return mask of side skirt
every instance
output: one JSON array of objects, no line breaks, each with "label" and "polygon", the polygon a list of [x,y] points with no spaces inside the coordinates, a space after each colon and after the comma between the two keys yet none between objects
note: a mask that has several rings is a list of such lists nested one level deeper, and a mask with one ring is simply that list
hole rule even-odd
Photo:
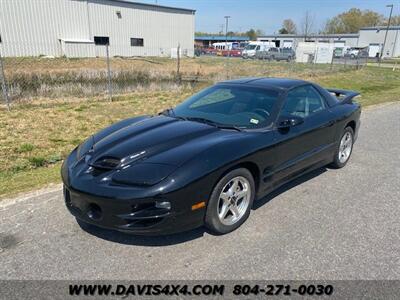
[{"label": "side skirt", "polygon": [[293,181],[315,170],[323,167],[331,163],[332,161],[333,160],[325,159],[314,164],[303,170],[301,173],[295,174],[291,177],[278,183],[273,185],[268,188],[258,192],[257,196],[255,200],[256,201],[261,199],[265,197],[272,192]]}]

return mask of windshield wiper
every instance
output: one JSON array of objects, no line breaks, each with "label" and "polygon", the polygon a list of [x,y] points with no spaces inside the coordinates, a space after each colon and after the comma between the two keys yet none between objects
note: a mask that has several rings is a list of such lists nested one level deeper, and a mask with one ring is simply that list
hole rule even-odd
[{"label": "windshield wiper", "polygon": [[178,119],[183,120],[187,120],[187,118],[179,116],[176,115],[174,110],[172,109],[174,108],[168,108],[163,111],[159,113],[159,115],[163,115]]},{"label": "windshield wiper", "polygon": [[217,127],[221,129],[230,129],[238,131],[240,131],[240,132],[244,130],[240,129],[242,128],[232,125],[218,124]]},{"label": "windshield wiper", "polygon": [[172,108],[168,108],[163,111],[159,113],[159,115],[163,115],[182,120],[187,121],[191,121],[203,123],[222,129],[231,129],[239,131],[243,131],[242,129],[236,126],[218,123],[208,119],[200,117],[185,117],[176,115],[173,109]]},{"label": "windshield wiper", "polygon": [[207,124],[221,129],[231,129],[239,131],[242,131],[242,129],[236,126],[232,125],[222,124],[205,118],[197,117],[186,117],[186,120],[198,122]]},{"label": "windshield wiper", "polygon": [[175,115],[173,108],[168,108],[164,110],[159,113],[159,115],[163,115],[170,116]]}]

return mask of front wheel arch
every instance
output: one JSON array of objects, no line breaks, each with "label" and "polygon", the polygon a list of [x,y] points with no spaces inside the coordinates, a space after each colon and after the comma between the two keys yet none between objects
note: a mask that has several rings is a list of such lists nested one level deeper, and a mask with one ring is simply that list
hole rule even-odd
[{"label": "front wheel arch", "polygon": [[258,165],[253,162],[247,161],[246,161],[234,165],[228,168],[222,173],[214,184],[214,186],[227,174],[232,171],[239,168],[244,168],[248,170],[252,175],[254,180],[256,195],[258,192],[258,190],[260,186],[260,170],[258,166]]},{"label": "front wheel arch", "polygon": [[353,119],[352,121],[348,122],[345,127],[346,129],[346,127],[350,127],[352,128],[354,133],[356,132],[356,123]]}]

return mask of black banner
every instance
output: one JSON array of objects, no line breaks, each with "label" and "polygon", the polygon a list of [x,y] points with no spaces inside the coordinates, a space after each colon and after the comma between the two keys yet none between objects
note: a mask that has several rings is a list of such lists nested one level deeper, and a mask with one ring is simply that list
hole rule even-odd
[{"label": "black banner", "polygon": [[399,299],[400,291],[400,280],[374,281],[294,281],[287,280],[257,281],[161,281],[68,281],[2,280],[0,284],[0,299],[135,299],[219,299],[223,298],[232,299],[321,299]]}]

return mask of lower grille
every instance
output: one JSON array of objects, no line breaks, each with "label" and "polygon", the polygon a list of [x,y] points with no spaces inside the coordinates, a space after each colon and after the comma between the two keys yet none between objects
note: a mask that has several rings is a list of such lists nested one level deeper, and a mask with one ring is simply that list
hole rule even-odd
[{"label": "lower grille", "polygon": [[122,219],[126,224],[118,227],[127,229],[128,228],[144,228],[153,226],[159,223],[166,217],[170,214],[170,208],[163,208],[157,207],[157,202],[153,202],[149,203],[132,205],[132,209],[131,213],[118,215],[118,217]]}]

